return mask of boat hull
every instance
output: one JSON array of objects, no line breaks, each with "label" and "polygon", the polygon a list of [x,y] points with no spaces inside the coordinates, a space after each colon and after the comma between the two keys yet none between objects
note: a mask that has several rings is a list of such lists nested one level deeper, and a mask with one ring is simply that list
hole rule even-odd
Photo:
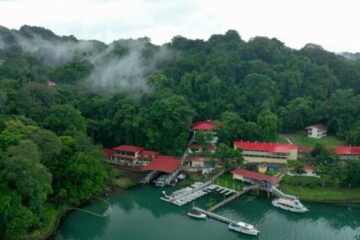
[{"label": "boat hull", "polygon": [[296,209],[291,207],[284,206],[276,202],[272,202],[272,205],[275,207],[288,211],[296,213],[304,213],[308,211],[308,209],[304,208],[300,209]]},{"label": "boat hull", "polygon": [[190,213],[187,213],[188,216],[196,219],[205,219],[208,217],[206,215],[202,213],[200,214],[193,214],[189,212]]},{"label": "boat hull", "polygon": [[256,236],[260,233],[259,232],[257,229],[247,230],[240,227],[235,227],[230,224],[229,227],[230,230],[238,232],[245,234]]}]

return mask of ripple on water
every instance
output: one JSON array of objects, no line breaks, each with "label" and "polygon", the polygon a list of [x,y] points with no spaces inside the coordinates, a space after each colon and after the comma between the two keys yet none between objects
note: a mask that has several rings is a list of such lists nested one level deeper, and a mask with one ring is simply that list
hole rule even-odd
[{"label": "ripple on water", "polygon": [[[162,189],[149,186],[141,186],[114,195],[106,199],[112,204],[112,210],[109,218],[99,218],[80,212],[72,212],[66,218],[55,237],[56,240],[90,240],[94,239],[109,240],[117,239],[126,240],[226,240],[244,239],[277,240],[305,240],[309,239],[322,240],[343,240],[359,239],[360,229],[360,209],[316,204],[306,204],[312,210],[305,214],[290,213],[273,207],[269,199],[250,196],[243,196],[218,210],[216,212],[233,219],[259,225],[260,235],[256,238],[229,231],[226,224],[211,220],[202,221],[191,219],[185,215],[192,205],[177,207],[160,200]],[[92,203],[84,208],[94,210],[98,209],[97,203]],[[203,204],[207,201],[202,199],[196,203]]]}]

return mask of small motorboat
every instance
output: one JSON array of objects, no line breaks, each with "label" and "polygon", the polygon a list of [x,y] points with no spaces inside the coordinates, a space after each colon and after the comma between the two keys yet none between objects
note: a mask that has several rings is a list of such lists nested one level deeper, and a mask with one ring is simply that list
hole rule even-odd
[{"label": "small motorboat", "polygon": [[186,175],[184,174],[179,174],[177,177],[178,180],[184,180],[186,177]]},{"label": "small motorboat", "polygon": [[203,213],[199,211],[192,209],[194,210],[189,211],[187,214],[188,216],[198,219],[205,219],[207,218],[206,214]]},{"label": "small motorboat", "polygon": [[235,231],[240,232],[245,234],[254,235],[258,235],[260,231],[256,229],[253,225],[242,222],[237,222],[239,223],[231,223],[228,225],[229,229]]}]

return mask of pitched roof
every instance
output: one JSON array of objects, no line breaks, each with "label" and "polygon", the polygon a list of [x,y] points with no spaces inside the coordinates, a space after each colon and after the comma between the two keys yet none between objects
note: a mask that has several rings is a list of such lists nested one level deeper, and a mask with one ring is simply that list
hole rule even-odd
[{"label": "pitched roof", "polygon": [[140,169],[143,171],[159,171],[167,173],[171,173],[175,171],[180,165],[181,162],[174,157],[161,155],[157,157],[148,164]]},{"label": "pitched roof", "polygon": [[107,148],[103,148],[103,153],[107,156],[114,156],[115,152],[114,150]]},{"label": "pitched roof", "polygon": [[139,152],[143,151],[143,148],[131,145],[119,145],[121,146],[114,147],[113,150],[118,151],[133,152]]},{"label": "pitched roof", "polygon": [[159,152],[150,150],[143,150],[140,154],[143,156],[156,156],[160,154]]},{"label": "pitched roof", "polygon": [[300,147],[298,148],[299,152],[308,152],[312,151],[313,148],[312,147],[304,146],[302,147]]},{"label": "pitched roof", "polygon": [[247,170],[243,168],[239,168],[232,171],[233,174],[240,175],[244,177],[259,181],[266,181],[274,185],[279,183],[280,181],[280,179],[276,177],[268,176],[268,175],[252,171]]},{"label": "pitched roof", "polygon": [[308,165],[310,166],[304,166],[304,170],[313,171],[317,170],[316,169],[316,167],[312,165]]},{"label": "pitched roof", "polygon": [[322,124],[318,123],[320,124],[316,124],[306,127],[306,129],[309,128],[313,128],[314,127],[321,130],[326,130],[327,129],[326,125]]},{"label": "pitched roof", "polygon": [[191,128],[193,129],[191,130],[211,130],[215,128],[215,125],[212,120],[209,120],[205,121],[201,121],[193,123]]},{"label": "pitched roof", "polygon": [[272,143],[252,142],[236,141],[235,140],[234,145],[236,148],[240,148],[246,150],[264,151],[268,152],[277,153],[288,153],[292,150],[294,149],[298,149],[298,145],[294,144],[286,144]]},{"label": "pitched roof", "polygon": [[360,155],[360,146],[347,146],[349,147],[343,146],[339,146],[335,148],[335,150],[336,154],[341,155]]}]

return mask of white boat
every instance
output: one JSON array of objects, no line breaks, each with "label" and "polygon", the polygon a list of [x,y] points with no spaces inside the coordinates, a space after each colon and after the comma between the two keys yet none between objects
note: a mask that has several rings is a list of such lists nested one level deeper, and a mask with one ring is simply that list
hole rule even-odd
[{"label": "white boat", "polygon": [[188,212],[187,215],[194,218],[201,219],[205,219],[207,218],[206,214],[203,213],[199,211],[195,210],[192,210]]},{"label": "white boat", "polygon": [[183,180],[187,177],[186,176],[185,174],[181,174],[177,176],[177,179],[179,180]]},{"label": "white boat", "polygon": [[242,222],[237,222],[239,223],[231,223],[228,225],[229,229],[235,231],[240,232],[245,234],[254,235],[256,236],[257,235],[261,232],[253,226],[253,225]]},{"label": "white boat", "polygon": [[299,213],[304,213],[308,211],[309,211],[298,199],[282,198],[277,198],[272,201],[272,205],[279,208],[289,211]]}]

